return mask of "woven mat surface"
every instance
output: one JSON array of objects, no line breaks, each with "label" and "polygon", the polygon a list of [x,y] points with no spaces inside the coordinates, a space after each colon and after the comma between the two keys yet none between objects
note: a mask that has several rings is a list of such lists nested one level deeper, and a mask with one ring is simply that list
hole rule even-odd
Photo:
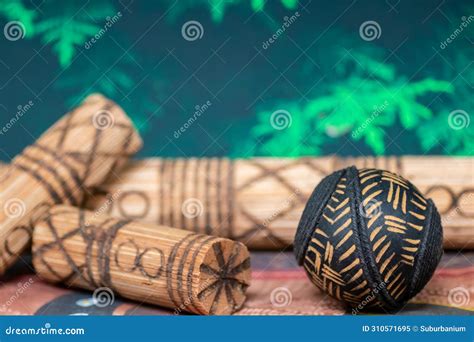
[{"label": "woven mat surface", "polygon": [[[352,314],[351,310],[335,300],[327,296],[312,285],[302,268],[298,267],[291,252],[278,253],[272,252],[252,252],[252,284],[248,291],[248,300],[238,315],[335,315]],[[26,259],[19,262],[0,283],[0,315],[172,315],[176,313],[172,310],[130,301],[116,297],[113,304],[103,307],[95,305],[90,292],[55,286],[42,281],[33,273],[30,261]],[[407,304],[399,313],[407,315],[443,315],[447,314],[474,315],[474,252],[452,253],[445,254],[434,276],[422,292]]]}]

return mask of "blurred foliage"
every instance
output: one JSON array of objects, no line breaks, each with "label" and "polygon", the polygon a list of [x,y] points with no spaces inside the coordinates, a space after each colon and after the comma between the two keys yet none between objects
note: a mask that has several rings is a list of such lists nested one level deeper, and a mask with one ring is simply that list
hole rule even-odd
[{"label": "blurred foliage", "polygon": [[[259,123],[251,130],[251,139],[260,142],[253,151],[254,155],[292,156],[321,154],[324,144],[335,139],[351,139],[355,141],[363,140],[377,156],[385,152],[385,127],[393,126],[398,119],[404,129],[411,130],[423,122],[433,118],[436,114],[420,100],[429,93],[453,93],[453,88],[449,82],[428,78],[418,81],[411,81],[402,76],[398,76],[393,66],[356,53],[340,57],[340,62],[337,68],[346,73],[351,70],[346,77],[326,86],[328,91],[312,98],[306,104],[300,104],[295,101],[279,102],[271,111],[263,110],[257,113]],[[281,130],[275,129],[271,121],[273,112],[281,109],[288,111],[291,116],[291,125]]]},{"label": "blurred foliage", "polygon": [[[177,1],[173,0],[165,0],[164,3],[168,5],[169,14],[169,18],[173,21],[184,14],[188,9],[207,7],[210,12],[212,20],[217,23],[222,22],[223,19],[226,12],[230,7],[244,4],[249,5],[254,12],[264,11],[267,0],[181,0]],[[287,9],[295,9],[298,5],[298,0],[280,0],[283,7]]]},{"label": "blurred foliage", "polygon": [[[474,97],[472,91],[474,87],[474,62],[468,59],[468,54],[452,48],[454,55],[454,65],[447,64],[449,69],[446,73],[455,91],[455,97],[449,97],[439,102],[434,105],[439,114],[434,120],[424,123],[417,131],[420,142],[425,152],[429,152],[437,148],[442,148],[441,153],[460,155],[474,155],[474,123],[471,122],[471,113],[474,113]],[[459,74],[457,70],[461,71]]]},{"label": "blurred foliage", "polygon": [[112,98],[118,98],[122,96],[132,89],[134,85],[138,81],[133,78],[133,66],[135,66],[135,60],[133,56],[129,54],[124,54],[121,58],[117,59],[120,54],[109,40],[104,40],[99,43],[103,46],[100,50],[94,47],[89,50],[87,58],[82,58],[72,65],[66,74],[55,83],[55,87],[69,91],[73,94],[68,100],[68,105],[75,106],[83,100],[85,96],[91,92],[98,92],[103,93]]},{"label": "blurred foliage", "polygon": [[76,57],[77,61],[71,64],[76,54],[85,48],[85,44],[103,29],[105,23],[118,13],[112,2],[104,1],[99,2],[67,1],[49,1],[41,4],[41,13],[28,8],[32,3],[19,1],[0,0],[0,14],[8,20],[20,20],[25,27],[26,38],[38,37],[43,44],[51,45],[61,67],[68,69],[54,84],[55,88],[63,90],[68,94],[66,102],[71,107],[78,105],[89,93],[100,92],[111,98],[118,99],[122,107],[129,113],[133,113],[132,118],[136,126],[142,131],[146,131],[149,127],[150,118],[160,113],[158,104],[160,99],[156,94],[164,94],[161,81],[153,67],[149,69],[154,71],[148,75],[146,88],[151,92],[134,92],[134,89],[142,80],[137,77],[136,68],[144,69],[137,60],[139,58],[123,51],[119,46],[129,46],[124,42],[115,42],[109,37],[98,40],[99,48],[90,43],[87,49],[87,54],[82,54],[83,58]]},{"label": "blurred foliage", "polygon": [[47,1],[41,4],[42,8],[40,13],[31,8],[34,2],[29,2],[18,0],[0,0],[0,15],[2,15],[8,20],[16,20],[21,22],[25,27],[25,37],[30,38],[39,36],[43,43],[51,45],[53,51],[57,56],[61,67],[65,67],[69,65],[76,52],[78,47],[83,46],[86,42],[103,28],[103,23],[107,17],[114,15],[116,12],[115,7],[109,1],[93,2],[85,2],[77,0],[65,1]]},{"label": "blurred foliage", "polygon": [[[19,21],[25,26],[25,38],[32,38],[38,35],[42,42],[52,46],[53,52],[57,55],[60,66],[64,68],[68,66],[80,47],[84,46],[87,41],[102,30],[107,19],[116,14],[117,11],[111,0],[104,0],[97,2],[74,0],[63,1],[59,0],[51,0],[41,3],[41,12],[32,9],[34,3],[24,0],[0,0],[0,15],[10,21],[14,20]],[[262,12],[265,8],[266,0],[162,0],[155,3],[165,5],[161,9],[166,11],[168,17],[172,22],[192,8],[207,7],[210,12],[213,22],[220,23],[229,7],[247,3],[254,12]],[[296,9],[299,0],[281,0],[281,5],[287,9]]]},{"label": "blurred foliage", "polygon": [[26,7],[21,0],[0,0],[0,16],[4,17],[9,21],[18,21],[22,23],[25,29],[24,33],[26,38],[30,38],[34,35],[35,31],[34,21],[37,16],[37,14],[35,10]]},{"label": "blurred foliage", "polygon": [[60,5],[54,1],[49,1],[43,10],[48,16],[42,17],[40,21],[36,23],[36,33],[41,36],[42,43],[52,45],[53,50],[57,55],[61,66],[64,67],[69,65],[76,52],[77,47],[83,47],[85,42],[98,33],[103,27],[103,23],[107,17],[115,14],[116,10],[111,4],[105,1],[97,2],[69,1],[65,1]]},{"label": "blurred foliage", "polygon": [[[423,149],[426,153],[440,150],[440,153],[459,155],[474,155],[474,123],[470,122],[474,107],[474,98],[473,94],[474,84],[474,62],[472,58],[472,42],[468,39],[468,32],[466,36],[459,37],[439,52],[443,57],[443,62],[439,66],[442,76],[451,82],[454,89],[455,96],[443,98],[433,104],[435,110],[439,113],[435,119],[425,123],[417,130],[418,136]],[[449,10],[451,28],[453,31],[459,28],[460,23],[474,13],[474,5],[465,5],[456,10]],[[447,37],[447,33],[437,27],[436,36],[442,43]],[[473,26],[469,26],[466,31],[471,33],[474,32]],[[470,44],[463,44],[463,39],[467,39]]]},{"label": "blurred foliage", "polygon": [[22,23],[25,30],[24,34],[26,38],[32,38],[35,32],[35,28],[33,23],[37,15],[35,11],[24,6],[22,0],[0,0],[0,16],[2,16],[9,21],[18,21]]},{"label": "blurred foliage", "polygon": [[[328,150],[330,144],[338,152],[343,144],[348,143],[357,148],[359,141],[363,141],[375,155],[386,154],[387,131],[398,126],[405,130],[416,132],[420,148],[426,152],[465,155],[474,155],[474,142],[473,125],[469,123],[470,113],[474,113],[474,99],[472,95],[474,76],[474,62],[467,57],[473,52],[453,47],[449,50],[455,60],[451,63],[445,61],[440,65],[446,70],[435,79],[432,73],[414,81],[398,74],[394,66],[385,62],[385,51],[373,44],[367,45],[336,29],[320,40],[301,67],[300,77],[306,80],[309,74],[315,79],[322,79],[312,91],[307,102],[300,98],[281,99],[257,111],[257,121],[245,143],[235,146],[234,155],[252,156],[257,155],[288,156],[319,155]],[[280,110],[287,110],[291,116],[291,126],[281,130],[275,129],[271,121],[272,114]],[[457,120],[465,122],[465,128],[453,129],[449,124],[449,113],[457,109],[464,111],[462,119],[458,114]],[[439,41],[446,39],[446,28],[439,35]],[[454,31],[461,20],[459,15],[457,21],[452,20]],[[474,11],[464,10],[464,15]]]},{"label": "blurred foliage", "polygon": [[[287,98],[284,91],[268,93],[270,99],[247,124],[252,127],[246,141],[235,143],[233,150],[235,156],[267,155],[284,156],[318,155],[327,151],[327,146],[349,144],[370,149],[374,154],[380,155],[386,153],[390,130],[395,128],[413,133],[421,150],[430,153],[473,155],[474,125],[470,122],[470,114],[474,114],[472,44],[459,49],[460,37],[439,54],[445,61],[425,75],[417,75],[416,79],[408,78],[385,59],[387,50],[335,29],[326,33],[317,44],[300,44],[311,48],[293,70],[302,85],[308,85],[308,79],[322,81],[309,89],[304,99],[292,93]],[[119,101],[142,131],[148,130],[150,117],[158,114],[161,108],[158,104],[172,92],[152,62],[137,51],[133,54],[125,52],[120,46],[128,46],[127,42],[118,42],[112,37],[106,37],[86,49],[85,44],[103,29],[106,22],[117,13],[118,3],[111,0],[97,2],[73,0],[69,1],[52,0],[43,2],[38,7],[30,0],[0,0],[0,16],[8,21],[21,21],[25,30],[25,38],[36,39],[51,48],[64,72],[54,83],[55,87],[67,93],[69,106],[75,105],[91,92],[100,92]],[[167,18],[172,22],[185,17],[188,10],[201,9],[208,12],[214,24],[222,24],[226,14],[238,7],[257,13],[262,12],[263,19],[269,19],[268,10],[299,10],[299,0],[281,0],[272,2],[263,0],[161,0],[148,4],[156,10],[167,13]],[[459,26],[460,16],[473,13],[473,5],[454,13],[448,13],[452,27],[437,31],[433,40],[427,40],[424,52],[444,40]],[[280,110],[288,112],[288,128],[275,129],[271,114]],[[452,129],[452,112],[467,114],[465,127]],[[270,48],[266,53],[282,53]],[[315,39],[309,34],[304,39]],[[390,138],[397,139],[396,133]]]},{"label": "blurred foliage", "polygon": [[[162,77],[151,63],[129,52],[125,54],[121,47],[130,45],[125,41],[115,41],[109,37],[96,42],[101,46],[92,46],[88,52],[87,56],[80,58],[68,68],[68,72],[55,82],[55,87],[69,93],[67,102],[70,107],[77,106],[89,93],[99,92],[120,102],[125,111],[130,114],[137,128],[142,132],[148,130],[150,119],[160,113],[158,104],[164,99],[156,96],[164,96]],[[147,90],[136,91],[139,86]],[[143,75],[138,74],[137,70],[143,70]]]},{"label": "blurred foliage", "polygon": [[469,112],[462,110],[459,111],[455,110],[451,112],[444,111],[433,120],[428,122],[421,127],[418,131],[423,149],[427,152],[440,145],[442,149],[441,153],[452,155],[474,155],[473,151],[474,135],[474,126],[470,121]]}]

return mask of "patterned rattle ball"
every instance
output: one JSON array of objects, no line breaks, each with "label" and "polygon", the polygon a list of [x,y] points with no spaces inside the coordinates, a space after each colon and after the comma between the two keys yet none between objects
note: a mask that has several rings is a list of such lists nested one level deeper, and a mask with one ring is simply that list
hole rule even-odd
[{"label": "patterned rattle ball", "polygon": [[313,192],[307,203],[299,223],[294,243],[294,251],[299,264],[303,265],[311,281],[318,287],[333,297],[344,302],[356,310],[378,310],[393,311],[400,308],[423,288],[431,277],[442,256],[442,230],[439,213],[432,201],[423,197],[417,188],[405,179],[391,172],[375,169],[358,169],[354,166],[335,172],[322,180]]}]

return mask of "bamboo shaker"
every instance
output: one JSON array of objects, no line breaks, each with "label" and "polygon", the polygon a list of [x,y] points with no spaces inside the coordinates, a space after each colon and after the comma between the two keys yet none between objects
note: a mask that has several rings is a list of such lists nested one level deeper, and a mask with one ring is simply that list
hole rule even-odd
[{"label": "bamboo shaker", "polygon": [[97,213],[66,206],[53,206],[35,226],[33,237],[33,264],[39,276],[46,280],[82,288],[99,291],[103,289],[130,299],[172,308],[176,312],[187,311],[199,314],[230,314],[239,309],[245,300],[245,292],[250,280],[250,261],[247,249],[242,243],[223,238],[193,233],[183,230],[112,218]]},{"label": "bamboo shaker", "polygon": [[[110,214],[119,217],[130,218],[177,227],[201,233],[212,234],[242,241],[251,249],[282,249],[291,245],[305,204],[315,186],[326,176],[337,170],[353,165],[359,168],[379,168],[399,174],[413,183],[425,197],[433,199],[442,217],[445,248],[474,248],[474,175],[474,158],[431,156],[405,156],[398,157],[354,158],[328,157],[290,159],[286,158],[221,159],[215,158],[191,159],[149,159],[130,162],[117,179],[112,178],[98,188],[95,196],[87,201],[87,207],[96,208],[106,203],[112,204],[106,208]],[[191,211],[200,207],[199,214]]]},{"label": "bamboo shaker", "polygon": [[83,103],[62,118],[48,130],[33,144],[27,147],[20,155],[16,156],[8,167],[0,175],[1,196],[0,201],[0,275],[18,258],[30,242],[32,223],[48,205],[62,203],[81,205],[87,189],[99,185],[118,168],[123,165],[127,158],[141,147],[141,139],[123,110],[113,102],[98,94],[94,94],[86,98]]}]

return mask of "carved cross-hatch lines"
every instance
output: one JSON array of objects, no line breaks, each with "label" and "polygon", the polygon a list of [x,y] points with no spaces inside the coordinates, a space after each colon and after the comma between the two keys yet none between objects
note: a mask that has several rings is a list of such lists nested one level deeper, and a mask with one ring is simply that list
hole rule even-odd
[{"label": "carved cross-hatch lines", "polygon": [[[171,226],[201,233],[205,233],[239,240],[254,248],[279,249],[291,245],[298,219],[311,190],[321,179],[336,168],[347,165],[374,167],[410,174],[414,181],[422,177],[412,174],[412,161],[394,157],[378,158],[305,158],[286,160],[268,159],[232,160],[215,158],[161,159],[147,160],[132,164],[124,182],[116,181],[102,188],[99,198],[104,199],[93,204],[96,208],[107,200],[107,207],[113,215]],[[439,186],[435,179],[422,183],[425,187],[420,188],[427,198],[432,197],[442,214],[449,218],[448,227],[466,227],[473,216],[468,200],[474,191],[468,184],[455,184],[441,180]],[[393,210],[400,210],[404,214],[417,203],[423,205],[422,201],[416,198],[409,200],[405,179],[385,170],[383,182],[389,187],[384,192],[384,201],[390,203]],[[188,198],[196,198],[202,203],[203,213],[195,217],[184,217],[181,208],[182,203]],[[383,219],[390,225],[390,232],[402,234],[400,226],[413,227],[413,219],[400,222],[384,215]],[[373,190],[363,187],[365,202],[380,202]],[[151,175],[150,188],[143,187],[143,181],[135,182],[145,175]],[[364,182],[381,191],[370,179]],[[272,213],[268,210],[270,201],[275,209]],[[306,182],[297,179],[300,174],[305,176]],[[107,197],[107,193],[117,195],[115,199]],[[272,184],[267,189],[261,184]],[[411,214],[419,212],[415,209]],[[376,207],[371,208],[377,213]]]},{"label": "carved cross-hatch lines", "polygon": [[[133,126],[117,122],[112,129],[122,131],[122,145],[113,153],[103,150],[101,145],[103,138],[103,131],[93,125],[91,112],[84,110],[80,111],[74,110],[68,114],[54,126],[47,131],[37,142],[25,149],[23,153],[17,156],[10,165],[21,172],[29,174],[35,181],[39,183],[48,194],[50,202],[57,204],[64,203],[77,206],[82,204],[84,190],[83,186],[87,183],[93,164],[101,160],[114,160],[114,165],[108,166],[112,170],[119,161],[130,156],[133,151],[129,151],[133,136],[135,134]],[[86,132],[92,132],[90,147],[83,153],[80,145],[73,145],[70,140],[66,146],[67,139],[76,136],[79,130]],[[108,101],[100,110],[111,110],[114,105]]]},{"label": "carved cross-hatch lines", "polygon": [[[115,262],[118,268],[122,268],[119,261],[120,257],[121,248],[114,252],[116,254],[111,253],[113,242],[118,232],[131,221],[125,220],[108,219],[97,225],[88,224],[83,211],[79,211],[77,219],[77,226],[74,226],[61,236],[59,233],[59,229],[53,224],[55,215],[72,214],[65,210],[56,212],[45,217],[44,221],[47,225],[53,239],[53,241],[46,243],[42,245],[34,251],[34,257],[38,260],[56,277],[58,282],[62,282],[67,283],[71,280],[78,278],[82,280],[87,287],[92,288],[103,286],[114,288],[110,273],[111,265],[110,267],[111,260]],[[63,259],[67,264],[70,270],[69,274],[65,276],[60,275],[65,271],[56,269],[46,261],[45,254],[52,250],[56,250],[60,251]],[[65,243],[70,239],[80,239],[84,244],[85,257],[84,260],[75,260],[75,257],[68,252]],[[149,250],[146,250],[139,254],[135,258],[135,265],[133,269],[138,268],[144,273],[140,263],[143,256]],[[130,241],[132,245],[135,243]]]},{"label": "carved cross-hatch lines", "polygon": [[[161,278],[164,268],[164,256],[162,250],[155,246],[148,247],[139,245],[134,239],[128,239],[114,248],[114,241],[118,233],[131,222],[127,220],[106,219],[100,224],[87,224],[87,219],[81,210],[76,218],[77,225],[73,226],[60,236],[58,227],[54,225],[55,215],[71,215],[66,209],[47,216],[44,219],[50,233],[52,241],[45,243],[34,250],[34,256],[49,272],[55,276],[56,281],[67,283],[78,280],[87,287],[92,289],[103,286],[116,290],[111,274],[111,268],[125,272],[136,272],[146,279],[151,280]],[[84,257],[78,261],[77,255],[72,255],[65,246],[69,240],[79,240],[83,242]],[[67,265],[68,274],[64,275],[65,270],[56,268],[53,263],[48,263],[47,254],[52,251],[60,252],[61,258]],[[151,260],[156,267],[144,263]]]},{"label": "carved cross-hatch lines", "polygon": [[234,205],[236,215],[241,215],[250,221],[251,225],[247,227],[236,227],[234,231],[238,229],[241,233],[232,237],[248,243],[250,238],[250,244],[253,235],[257,232],[264,233],[265,239],[271,241],[269,245],[284,247],[289,244],[281,239],[272,227],[272,223],[276,221],[284,218],[298,207],[304,207],[308,196],[302,193],[303,190],[292,184],[292,181],[282,174],[289,169],[304,166],[316,174],[319,178],[327,175],[327,172],[318,166],[315,159],[307,158],[300,158],[293,161],[289,161],[279,166],[271,166],[257,160],[248,160],[247,162],[258,170],[258,174],[236,188],[235,191],[236,197],[240,193],[256,184],[269,178],[277,182],[277,186],[287,190],[292,200],[285,199],[288,205],[286,208],[279,210],[272,215],[263,219],[257,215],[257,212],[245,208],[245,203],[241,203],[237,200]]}]

